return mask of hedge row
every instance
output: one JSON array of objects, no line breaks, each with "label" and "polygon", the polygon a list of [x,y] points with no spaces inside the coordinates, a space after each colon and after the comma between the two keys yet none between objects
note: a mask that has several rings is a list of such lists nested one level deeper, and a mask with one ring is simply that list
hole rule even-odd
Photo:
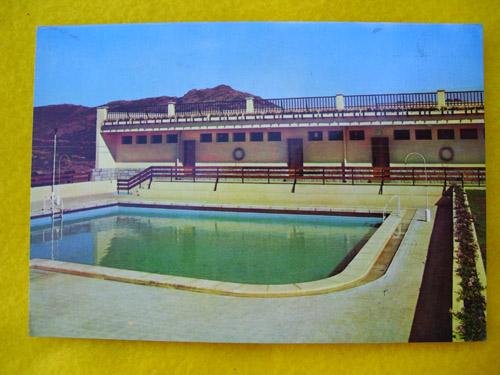
[{"label": "hedge row", "polygon": [[482,292],[484,288],[479,279],[476,268],[476,258],[479,254],[479,250],[473,236],[473,219],[470,211],[467,206],[465,193],[461,186],[454,186],[455,200],[454,198],[455,218],[454,236],[458,244],[455,256],[458,264],[456,272],[460,279],[460,291],[457,299],[463,301],[463,307],[460,311],[452,313],[460,322],[458,326],[456,334],[465,341],[477,341],[486,339],[486,300]]}]

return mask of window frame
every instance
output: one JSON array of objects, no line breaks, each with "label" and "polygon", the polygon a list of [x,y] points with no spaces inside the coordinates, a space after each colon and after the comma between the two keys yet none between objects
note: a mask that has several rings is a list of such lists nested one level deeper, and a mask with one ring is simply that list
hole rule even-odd
[{"label": "window frame", "polygon": [[[352,141],[364,141],[366,136],[364,130],[349,130],[349,140]],[[355,137],[355,133],[356,134],[362,135],[359,137]]]},{"label": "window frame", "polygon": [[[450,128],[447,128],[443,129],[437,129],[437,139],[440,140],[454,140],[455,138],[455,130]],[[451,136],[448,135],[452,134],[451,135]]]},{"label": "window frame", "polygon": [[[460,139],[465,140],[472,140],[479,139],[479,132],[477,128],[461,128],[460,131]],[[475,136],[471,136],[467,135],[467,136],[464,135],[468,133],[473,133],[474,135]]]},{"label": "window frame", "polygon": [[[394,129],[393,132],[393,139],[397,141],[400,141],[411,140],[411,133],[410,129]],[[408,136],[402,137],[401,137],[402,134],[406,134]],[[398,134],[400,135],[397,135]]]},{"label": "window frame", "polygon": [[[264,133],[262,132],[250,132],[250,141],[253,142],[263,142],[264,138]],[[261,136],[256,138],[255,137],[259,135]]]},{"label": "window frame", "polygon": [[[150,144],[162,144],[163,142],[163,135],[159,134],[154,134],[150,136]],[[157,141],[158,139],[159,136],[159,142]]]},{"label": "window frame", "polygon": [[[125,135],[121,137],[121,144],[124,145],[129,145],[133,144],[133,136],[131,135]],[[128,141],[125,141],[126,140]]]},{"label": "window frame", "polygon": [[[267,138],[268,142],[281,142],[282,140],[282,135],[281,131],[269,131],[267,134]],[[271,139],[275,137],[277,138],[275,139]]]},{"label": "window frame", "polygon": [[308,131],[308,141],[314,142],[317,141],[323,141],[323,131]]},{"label": "window frame", "polygon": [[135,143],[141,145],[148,144],[148,136],[146,135],[136,135]]},{"label": "window frame", "polygon": [[213,141],[213,137],[212,133],[200,133],[199,143],[212,143]]},{"label": "window frame", "polygon": [[[329,130],[328,133],[328,141],[343,141],[344,139],[344,134],[343,130]],[[334,134],[340,135],[340,137],[333,137],[333,133]]]},{"label": "window frame", "polygon": [[[415,140],[433,140],[432,129],[415,129]],[[426,137],[421,136],[424,134],[429,134],[429,137],[425,136]]]},{"label": "window frame", "polygon": [[228,143],[229,141],[229,133],[225,132],[220,132],[222,133],[216,133],[216,142],[219,143]]},{"label": "window frame", "polygon": [[[166,143],[169,144],[177,144],[178,142],[178,134],[174,134],[176,133],[172,134],[166,134]],[[173,137],[175,140],[174,142],[172,139]]]},{"label": "window frame", "polygon": [[[233,132],[232,134],[232,138],[233,142],[246,142],[246,133],[244,132]],[[242,136],[242,139],[236,139],[237,136],[240,137]]]}]

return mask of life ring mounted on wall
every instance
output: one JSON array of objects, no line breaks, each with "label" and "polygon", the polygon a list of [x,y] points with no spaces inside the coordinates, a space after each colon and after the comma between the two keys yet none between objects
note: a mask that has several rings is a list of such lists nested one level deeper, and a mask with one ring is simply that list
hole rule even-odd
[{"label": "life ring mounted on wall", "polygon": [[245,156],[245,150],[240,147],[238,147],[234,149],[232,155],[234,160],[239,161],[243,160]]},{"label": "life ring mounted on wall", "polygon": [[445,146],[447,147],[442,147],[439,151],[439,158],[443,161],[448,162],[454,159],[454,151],[451,147]]}]

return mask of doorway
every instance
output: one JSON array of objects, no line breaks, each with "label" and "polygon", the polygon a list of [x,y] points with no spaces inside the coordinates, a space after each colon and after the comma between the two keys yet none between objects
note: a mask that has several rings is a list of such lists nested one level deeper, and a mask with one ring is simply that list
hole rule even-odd
[{"label": "doorway", "polygon": [[186,167],[194,167],[196,162],[196,151],[195,144],[196,144],[194,140],[187,140],[183,141],[183,166]]},{"label": "doorway", "polygon": [[[390,166],[389,145],[389,141],[388,137],[371,137],[372,152],[372,156],[373,176],[375,180],[381,180],[383,184],[384,179],[390,178],[390,173],[388,167]],[[381,189],[379,193],[380,195],[382,190]]]},{"label": "doorway", "polygon": [[303,142],[302,138],[291,138],[287,140],[288,144],[288,158],[287,163],[289,168],[298,170],[303,168]]},{"label": "doorway", "polygon": [[372,167],[390,167],[389,144],[389,137],[371,137],[372,157]]}]

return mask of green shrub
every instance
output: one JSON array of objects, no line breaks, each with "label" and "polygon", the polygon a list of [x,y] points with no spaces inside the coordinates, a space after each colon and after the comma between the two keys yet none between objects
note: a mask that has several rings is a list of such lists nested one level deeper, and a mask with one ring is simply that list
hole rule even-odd
[{"label": "green shrub", "polygon": [[465,202],[465,194],[463,190],[460,186],[454,186],[455,198],[453,204],[454,204],[456,220],[454,230],[455,239],[458,243],[456,254],[458,266],[456,272],[461,280],[459,283],[461,290],[457,298],[463,301],[463,307],[460,311],[452,313],[460,322],[456,333],[462,339],[466,341],[477,341],[486,339],[486,300],[482,292],[484,289],[478,277],[476,267],[476,258],[479,250],[476,245],[473,234],[473,219]]}]

